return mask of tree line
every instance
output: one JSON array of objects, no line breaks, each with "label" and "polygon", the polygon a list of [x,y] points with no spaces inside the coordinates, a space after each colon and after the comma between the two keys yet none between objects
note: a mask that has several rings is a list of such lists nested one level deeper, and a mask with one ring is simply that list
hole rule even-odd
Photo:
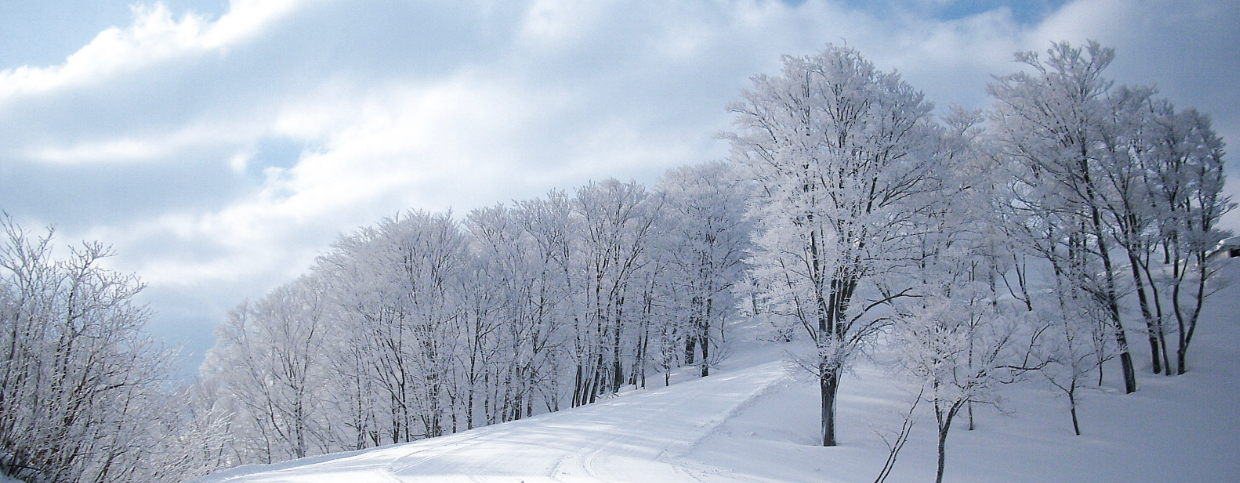
[{"label": "tree line", "polygon": [[724,323],[736,310],[732,288],[744,278],[750,228],[745,211],[748,187],[726,163],[716,162],[668,171],[654,190],[612,179],[583,185],[571,194],[554,190],[544,197],[474,210],[458,221],[451,213],[405,212],[341,238],[319,258],[308,274],[230,312],[205,363],[199,387],[211,394],[201,399],[202,412],[228,421],[229,432],[207,442],[211,467],[274,461],[417,440],[587,404],[617,393],[625,386],[645,387],[651,377],[667,385],[670,370],[690,364],[703,376],[720,357]]},{"label": "tree line", "polygon": [[654,188],[612,179],[466,213],[403,212],[339,238],[304,275],[230,311],[194,384],[178,385],[169,379],[171,354],[140,333],[149,314],[132,300],[143,285],[134,277],[99,268],[107,249],[89,242],[60,260],[52,256],[51,235],[33,236],[8,220],[0,264],[0,472],[31,481],[171,481],[241,464],[264,463],[422,439],[592,403],[687,367],[704,378],[727,352],[727,321],[757,319],[781,340],[808,338],[815,350],[795,362],[816,376],[821,396],[822,445],[836,445],[835,404],[842,377],[865,351],[920,387],[878,480],[888,474],[920,403],[930,406],[938,426],[938,479],[942,481],[948,431],[962,413],[972,429],[974,404],[993,404],[998,384],[1034,378],[1066,396],[1074,431],[1082,433],[1075,409],[1083,387],[1103,384],[1106,364],[1117,359],[1125,391],[1138,390],[1129,334],[1147,341],[1153,373],[1184,374],[1203,302],[1220,284],[1214,249],[1226,235],[1216,225],[1233,204],[1222,193],[1224,147],[1204,113],[1176,108],[1149,86],[1117,86],[1103,74],[1115,53],[1093,41],[1080,48],[1061,41],[1042,54],[1017,53],[1023,69],[990,83],[991,109],[952,108],[944,115],[896,73],[880,71],[853,49],[830,46],[815,55],[785,57],[778,75],[757,75],[732,105],[734,129],[720,134],[733,148],[728,160],[669,170]]}]

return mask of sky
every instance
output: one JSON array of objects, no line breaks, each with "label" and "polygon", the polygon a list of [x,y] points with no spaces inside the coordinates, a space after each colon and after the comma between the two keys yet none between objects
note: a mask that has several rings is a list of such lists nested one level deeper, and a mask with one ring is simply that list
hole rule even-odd
[{"label": "sky", "polygon": [[[1196,107],[1212,116],[1215,129],[1228,143],[1240,140],[1240,13],[1233,0],[1101,0],[1008,2],[995,0],[669,0],[638,2],[559,0],[360,1],[312,0],[6,0],[0,3],[0,208],[26,229],[54,226],[61,245],[96,239],[115,249],[107,267],[138,276],[148,285],[139,298],[153,311],[147,330],[183,351],[188,372],[198,364],[229,309],[303,273],[340,236],[410,208],[463,214],[475,208],[528,198],[610,177],[652,184],[667,168],[724,158],[729,146],[716,135],[732,126],[726,108],[757,73],[777,73],[781,55],[813,54],[831,43],[853,47],[883,70],[897,70],[943,112],[953,103],[976,109],[990,105],[985,90],[993,76],[1014,72],[1013,52],[1047,49],[1052,41],[1098,41],[1118,52],[1108,74],[1120,84],[1153,84],[1179,108]],[[1240,233],[1240,212],[1226,218],[1225,226]],[[1240,165],[1230,164],[1229,179],[1240,179]],[[1227,189],[1240,200],[1240,180]]]}]

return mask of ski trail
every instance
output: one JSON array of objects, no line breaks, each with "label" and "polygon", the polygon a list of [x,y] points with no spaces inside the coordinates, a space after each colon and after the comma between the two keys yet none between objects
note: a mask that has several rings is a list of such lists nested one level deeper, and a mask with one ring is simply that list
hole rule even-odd
[{"label": "ski trail", "polygon": [[467,482],[584,483],[630,481],[648,482],[757,481],[752,479],[728,475],[729,471],[692,462],[692,450],[739,412],[767,394],[788,376],[781,362],[773,362],[683,383],[672,387],[647,390],[556,413],[417,442],[391,446],[312,463],[234,476],[229,482],[314,482],[345,481],[365,483],[421,482],[462,483]]},{"label": "ski trail", "polygon": [[[755,400],[769,393],[786,375],[781,363],[776,362],[736,372],[695,381],[677,387],[677,398],[663,397],[658,393],[647,394],[647,400],[633,401],[636,410],[628,411],[623,408],[598,408],[612,413],[596,420],[607,423],[605,434],[588,441],[559,461],[550,476],[559,481],[703,481],[701,471],[689,471],[682,460],[704,439],[717,431],[721,425]],[[630,428],[640,428],[637,434]]]}]

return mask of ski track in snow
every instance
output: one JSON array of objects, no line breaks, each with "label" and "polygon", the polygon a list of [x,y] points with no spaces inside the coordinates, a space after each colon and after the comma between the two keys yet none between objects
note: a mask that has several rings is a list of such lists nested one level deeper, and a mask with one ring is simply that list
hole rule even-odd
[{"label": "ski track in snow", "polygon": [[733,474],[692,460],[691,452],[739,412],[763,398],[789,376],[782,362],[772,362],[682,383],[667,390],[651,389],[608,399],[587,406],[432,439],[342,455],[267,466],[245,467],[206,478],[202,482],[316,482],[339,481],[387,483],[412,481],[449,483],[482,482],[566,483],[636,481],[640,482],[771,481],[763,478]]}]

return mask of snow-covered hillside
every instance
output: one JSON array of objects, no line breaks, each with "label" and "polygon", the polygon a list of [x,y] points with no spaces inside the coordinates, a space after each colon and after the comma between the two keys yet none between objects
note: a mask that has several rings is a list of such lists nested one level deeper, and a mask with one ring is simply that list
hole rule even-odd
[{"label": "snow-covered hillside", "polygon": [[[241,467],[208,476],[202,482],[462,482],[725,481],[873,481],[888,454],[879,432],[898,428],[911,386],[872,363],[863,363],[843,382],[838,410],[840,447],[815,447],[819,429],[817,385],[780,360],[796,345],[750,341],[737,343],[732,356],[711,377],[686,381],[669,387],[636,391],[589,406],[419,442],[264,466]],[[1240,283],[1235,283],[1211,299],[1190,355],[1190,373],[1174,377],[1153,375],[1142,367],[1139,392],[1125,396],[1115,366],[1108,365],[1107,383],[1086,393],[1081,409],[1082,436],[1074,436],[1065,401],[1032,380],[1005,387],[1001,406],[976,408],[977,429],[968,432],[962,419],[949,436],[945,481],[971,482],[1016,481],[1240,481]],[[932,481],[936,458],[933,415],[923,414],[888,481]],[[1240,281],[1240,263],[1231,262],[1230,278]],[[734,339],[744,339],[745,327],[738,327]]]}]

